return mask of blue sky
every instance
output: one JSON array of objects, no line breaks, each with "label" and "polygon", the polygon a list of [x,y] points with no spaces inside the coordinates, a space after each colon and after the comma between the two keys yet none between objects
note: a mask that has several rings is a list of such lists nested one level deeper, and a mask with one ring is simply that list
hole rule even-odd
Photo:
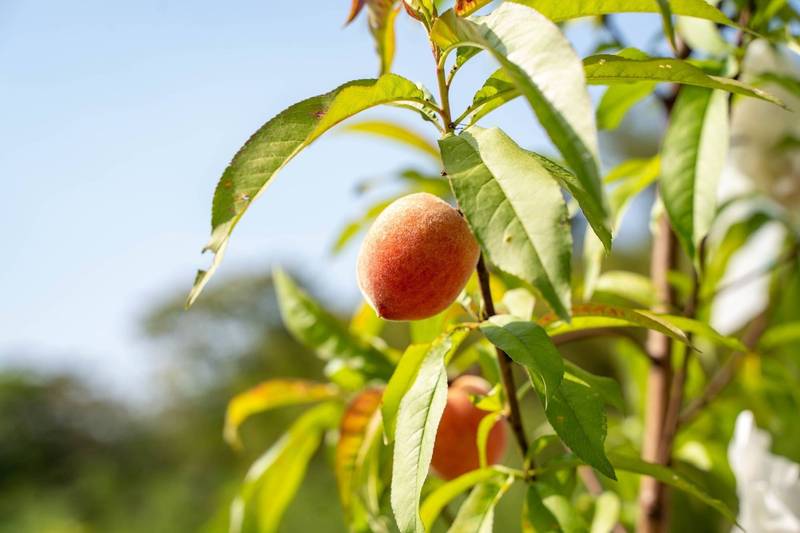
[{"label": "blue sky", "polygon": [[[211,193],[220,173],[239,146],[264,121],[297,100],[327,91],[349,79],[374,76],[377,66],[363,18],[347,29],[342,27],[349,0],[301,2],[140,0],[134,3],[87,0],[81,2],[5,0],[0,4],[0,143],[0,183],[5,255],[0,278],[0,363],[71,369],[118,390],[143,382],[158,356],[139,334],[136,321],[153,303],[189,288],[195,271],[210,261],[198,253],[208,237]],[[356,302],[353,247],[332,262],[328,250],[340,226],[366,203],[352,191],[357,181],[410,165],[425,166],[413,153],[378,141],[335,133],[312,146],[284,170],[238,226],[219,275],[266,268],[277,261],[301,266],[326,292],[329,300],[345,307]],[[433,87],[429,54],[421,29],[402,16],[396,72]],[[550,151],[529,110],[520,102],[492,117],[523,144]],[[457,84],[473,89],[494,67],[482,59],[465,71]],[[656,27],[652,18],[635,16],[631,26],[641,39]],[[587,46],[588,22],[572,30],[578,48]],[[389,110],[370,115],[406,119],[402,111]],[[456,105],[466,102],[472,91],[457,92]]]}]

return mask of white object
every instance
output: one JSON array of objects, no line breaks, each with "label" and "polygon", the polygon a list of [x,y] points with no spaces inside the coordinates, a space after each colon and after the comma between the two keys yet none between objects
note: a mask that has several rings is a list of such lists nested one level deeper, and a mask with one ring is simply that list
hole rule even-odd
[{"label": "white object", "polygon": [[[740,508],[738,521],[747,533],[800,533],[800,465],[770,452],[771,436],[756,426],[752,412],[744,411],[737,417],[734,435],[728,450],[728,458],[736,479]],[[743,531],[737,527],[733,527],[732,532]]]}]

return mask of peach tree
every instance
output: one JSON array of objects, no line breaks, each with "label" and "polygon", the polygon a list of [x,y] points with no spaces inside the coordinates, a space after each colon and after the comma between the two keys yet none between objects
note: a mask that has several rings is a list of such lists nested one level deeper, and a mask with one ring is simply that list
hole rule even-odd
[{"label": "peach tree", "polygon": [[[496,504],[511,490],[523,493],[517,514],[523,531],[661,531],[681,525],[695,531],[716,530],[737,523],[736,484],[724,453],[737,412],[752,408],[763,425],[797,443],[800,398],[790,384],[800,376],[796,354],[800,333],[797,201],[800,194],[795,119],[785,119],[792,103],[800,102],[800,81],[779,62],[749,60],[756,47],[774,59],[798,52],[798,14],[790,2],[775,0],[505,0],[457,0],[452,8],[432,0],[353,0],[351,21],[365,10],[380,64],[380,77],[352,81],[286,108],[255,132],[224,171],[212,199],[211,268],[199,272],[187,303],[190,307],[219,266],[237,224],[283,166],[330,129],[377,105],[399,107],[432,129],[437,144],[398,123],[372,120],[349,125],[349,129],[402,143],[435,164],[430,175],[409,171],[399,177],[405,191],[375,205],[343,231],[338,248],[372,223],[359,259],[358,280],[367,301],[345,326],[279,268],[273,276],[286,329],[325,360],[327,383],[274,377],[230,400],[223,436],[240,448],[239,426],[253,414],[292,405],[307,405],[306,410],[250,468],[230,511],[233,532],[275,532],[317,449],[329,450],[347,530],[491,532]],[[601,166],[597,131],[626,128],[625,114],[646,97],[658,102],[668,120],[655,156],[628,160],[611,169]],[[611,244],[633,199],[652,190],[650,275],[617,268]],[[415,18],[430,44],[435,91],[392,71],[397,17]],[[515,99],[523,100],[559,155],[548,156],[525,149],[500,128],[480,126],[486,115]],[[724,294],[756,277],[770,281],[758,294],[764,303],[728,336],[711,327],[712,310]],[[619,13],[650,13],[661,27],[660,56],[629,47],[615,25]],[[772,260],[756,272],[730,280],[731,261],[767,227],[779,228]],[[465,109],[454,109],[449,96],[462,68],[481,53],[497,66]],[[595,52],[582,59],[562,32],[566,24],[591,16],[602,30]],[[720,179],[742,145],[762,152],[741,152],[743,171],[755,185],[718,202]],[[408,346],[397,346],[381,338],[387,319],[407,320]],[[604,372],[590,372],[592,352],[576,358],[574,353],[589,350],[608,362]],[[748,162],[764,159],[768,183],[747,170]],[[750,116],[779,117],[766,125],[736,119],[750,107]],[[608,87],[595,104],[587,85]],[[755,130],[768,130],[768,142],[747,136]],[[585,226],[579,254],[572,233]],[[783,445],[783,453],[797,458],[797,446]]]}]

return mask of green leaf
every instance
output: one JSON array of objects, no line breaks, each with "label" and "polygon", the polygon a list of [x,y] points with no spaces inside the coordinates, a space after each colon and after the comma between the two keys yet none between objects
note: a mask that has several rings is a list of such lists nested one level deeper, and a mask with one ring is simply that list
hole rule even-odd
[{"label": "green leaf", "polygon": [[493,533],[494,509],[498,502],[514,482],[514,477],[510,476],[505,479],[490,479],[475,486],[460,508],[453,524],[449,529],[447,533]]},{"label": "green leaf", "polygon": [[472,103],[466,112],[466,116],[471,115],[470,125],[474,124],[494,110],[511,100],[515,99],[520,95],[520,91],[516,87],[510,75],[502,68],[500,68],[487,78],[483,85],[474,95]]},{"label": "green leaf", "polygon": [[[478,451],[479,463],[480,467],[484,468],[488,466],[487,452],[488,438],[491,431],[497,423],[503,420],[504,416],[502,412],[502,405],[499,405],[495,412],[490,412],[483,417],[480,422],[476,434],[476,442]],[[483,408],[483,405],[478,406]]]},{"label": "green leaf", "polygon": [[352,371],[366,379],[388,379],[392,374],[393,366],[386,356],[360,338],[352,334],[334,317],[326,311],[306,293],[298,287],[292,279],[282,269],[275,269],[273,275],[280,310],[285,326],[296,339],[309,348],[314,350],[321,359],[328,361],[338,370],[344,368]]},{"label": "green leaf", "polygon": [[674,107],[662,150],[662,173],[660,183],[661,197],[675,232],[689,257],[694,259],[697,247],[702,239],[707,235],[715,214],[717,187],[727,153],[728,143],[728,96],[723,92],[691,87],[681,89]]},{"label": "green leaf", "polygon": [[362,121],[345,126],[341,131],[352,133],[357,133],[370,135],[394,141],[402,145],[413,148],[422,153],[431,157],[438,162],[440,158],[439,152],[436,146],[427,138],[404,125],[393,122],[381,120],[372,120],[368,121]]},{"label": "green leaf", "polygon": [[368,340],[379,336],[384,327],[386,322],[378,317],[374,310],[366,301],[362,301],[351,319],[349,326],[349,331],[363,339]]},{"label": "green leaf", "polygon": [[646,462],[637,457],[614,453],[610,455],[612,462],[617,469],[651,477],[695,497],[716,510],[731,522],[736,523],[736,515],[725,503],[708,495],[706,491],[673,470],[667,467]]},{"label": "green leaf", "polygon": [[449,308],[438,314],[423,320],[417,320],[409,322],[409,331],[411,338],[411,342],[415,344],[420,344],[433,342],[440,335],[444,328],[446,322],[450,313]]},{"label": "green leaf", "polygon": [[568,497],[562,494],[550,484],[538,480],[529,485],[523,510],[523,532],[528,533],[552,532],[569,533],[588,533],[588,527],[579,513]]},{"label": "green leaf", "polygon": [[[620,225],[630,203],[634,198],[658,179],[660,171],[660,158],[655,157],[647,160],[638,160],[625,162],[617,167],[608,174],[605,181],[610,183],[621,181],[623,176],[627,178],[614,188],[610,195],[610,203],[613,216],[613,228],[616,233]],[[584,299],[590,299],[600,275],[602,261],[605,254],[605,249],[595,235],[587,231],[584,241]]]},{"label": "green leaf", "polygon": [[[737,94],[761,99],[784,107],[780,99],[765,91],[734,79],[712,75],[686,61],[672,58],[651,58],[636,49],[626,49],[616,54],[601,54],[590,56],[583,60],[586,83],[611,86],[602,99],[597,109],[598,127],[608,129],[616,128],[632,106],[643,98],[651,94],[656,83],[667,82],[722,90]],[[520,92],[511,80],[510,76],[501,69],[492,74],[473,98],[469,111],[472,125],[495,109],[519,96]]]},{"label": "green leaf", "polygon": [[675,38],[675,31],[672,20],[672,13],[669,0],[656,0],[658,5],[659,11],[661,15],[663,25],[664,33],[673,51],[677,51],[677,46]]},{"label": "green leaf", "polygon": [[782,106],[782,102],[767,92],[734,79],[708,74],[701,69],[683,60],[668,58],[639,58],[625,57],[621,55],[601,54],[588,57],[583,60],[587,83],[602,85],[625,84],[639,82],[667,82],[719,90],[760,99]]},{"label": "green leaf", "polygon": [[[580,174],[574,175],[559,165],[542,156],[535,154],[546,168],[562,183],[579,203],[595,233],[607,248],[611,238],[609,227],[608,206],[602,192],[602,187],[598,187],[593,180],[589,180]],[[502,68],[492,74],[473,98],[473,102],[463,116],[472,115],[471,121],[473,125],[494,109],[519,96],[520,92],[509,74]],[[619,90],[625,92],[628,86],[620,86]]]},{"label": "green leaf", "polygon": [[520,320],[508,315],[498,315],[482,323],[480,327],[485,336],[496,346],[505,352],[517,363],[523,366],[528,372],[532,383],[545,400],[543,404],[547,405],[558,389],[564,375],[564,362],[559,352],[543,328],[536,323]]},{"label": "green leaf", "polygon": [[365,475],[364,467],[369,451],[381,434],[381,419],[379,409],[382,395],[382,391],[378,389],[366,389],[353,400],[343,414],[340,425],[340,434],[335,453],[334,469],[336,474],[340,497],[348,521],[352,521],[354,503],[357,499],[359,484],[363,482]]},{"label": "green leaf", "polygon": [[447,375],[445,370],[444,349],[432,349],[427,351],[420,363],[419,368],[408,389],[400,401],[397,414],[391,486],[391,505],[400,533],[424,533],[424,527],[419,514],[419,506],[422,488],[429,470],[437,430],[447,399]]},{"label": "green leaf", "polygon": [[460,476],[442,485],[428,495],[420,509],[420,516],[426,531],[430,531],[441,512],[448,504],[464,492],[477,485],[492,480],[501,480],[506,475],[497,469],[490,467],[471,471]]},{"label": "green leaf", "polygon": [[546,157],[534,152],[529,152],[562,186],[567,189],[580,206],[596,238],[602,242],[607,236],[610,243],[611,235],[609,231],[609,214],[605,196],[597,196],[575,175],[557,163]]},{"label": "green leaf", "polygon": [[639,327],[656,331],[685,344],[689,344],[689,340],[681,330],[657,314],[646,310],[632,309],[602,304],[584,304],[573,307],[571,323],[567,323],[550,314],[539,319],[539,324],[543,326],[551,337],[569,332],[590,329],[613,327]]},{"label": "green leaf", "polygon": [[733,337],[725,336],[716,331],[709,325],[698,320],[676,315],[659,314],[658,316],[661,320],[666,321],[685,332],[691,333],[697,336],[705,338],[715,343],[737,351],[746,351],[746,348],[740,340]]},{"label": "green leaf", "polygon": [[[433,26],[432,37],[446,52],[458,46],[470,45],[485,49],[498,61],[511,82],[530,104],[548,135],[585,188],[601,202],[602,212],[606,212],[597,161],[597,135],[592,108],[579,58],[558,27],[534,10],[512,3],[504,3],[488,16],[473,20],[460,19],[451,12],[444,13]],[[598,235],[610,249],[610,233],[607,229]]]},{"label": "green leaf", "polygon": [[307,404],[335,398],[339,395],[338,389],[330,384],[318,383],[297,379],[272,379],[264,382],[242,393],[236,395],[228,404],[225,420],[224,435],[226,442],[236,448],[241,448],[242,444],[237,430],[246,419],[255,414],[286,406]]},{"label": "green leaf", "polygon": [[607,491],[599,495],[595,501],[595,510],[589,533],[611,533],[618,522],[620,518],[621,504],[619,496],[613,492]]},{"label": "green leaf", "polygon": [[360,80],[347,83],[329,93],[307,99],[288,108],[262,126],[241,148],[223,174],[215,190],[212,211],[212,236],[205,249],[215,254],[212,264],[208,271],[199,271],[187,301],[187,308],[194,302],[221,262],[232,231],[253,201],[264,191],[276,173],[304,148],[328,130],[344,120],[366,109],[383,104],[412,104],[429,110],[433,107],[422,90],[409,80],[393,74],[387,74],[376,80]]},{"label": "green leaf", "polygon": [[757,211],[736,222],[727,228],[724,236],[717,246],[710,247],[707,253],[708,258],[704,269],[700,293],[701,300],[708,300],[712,299],[727,271],[731,259],[738,250],[766,224],[772,220],[771,216],[763,211]]},{"label": "green leaf", "polygon": [[423,362],[430,358],[438,358],[448,362],[470,331],[465,327],[458,327],[439,337],[435,342],[428,344],[413,344],[408,347],[399,362],[384,392],[381,407],[385,436],[388,443],[394,441],[398,414],[402,400],[415,382]]},{"label": "green leaf", "polygon": [[630,109],[639,102],[652,94],[657,84],[649,82],[641,82],[615,85],[611,86],[604,94],[599,103],[596,111],[598,128],[606,130],[612,130],[618,127]]},{"label": "green leaf", "polygon": [[758,85],[767,84],[773,84],[787,91],[796,97],[800,97],[800,80],[790,75],[783,74],[772,72],[765,72],[756,76],[753,83]]},{"label": "green leaf", "polygon": [[605,294],[623,298],[647,308],[653,307],[656,302],[655,288],[651,280],[646,276],[636,273],[625,271],[606,271],[597,280],[595,287],[595,294]]},{"label": "green leaf", "polygon": [[380,201],[374,204],[359,218],[348,223],[341,231],[333,247],[332,251],[335,253],[341,252],[361,231],[367,229],[379,214],[394,201],[399,197],[393,197],[388,199]]},{"label": "green leaf", "polygon": [[[572,1],[548,0],[512,0],[518,3],[532,7],[555,22],[561,22],[582,17],[598,16],[619,13],[660,13],[661,9],[657,0],[594,0]],[[704,19],[728,26],[737,27],[735,23],[728,18],[720,11],[703,0],[670,0],[669,4],[672,12],[676,15],[686,16]]]},{"label": "green leaf", "polygon": [[598,376],[587,371],[572,362],[565,360],[565,379],[570,379],[583,384],[589,387],[601,397],[604,401],[620,410],[624,410],[624,400],[619,383],[613,379],[603,376]]},{"label": "green leaf", "polygon": [[607,429],[606,417],[600,395],[584,384],[566,378],[546,406],[545,412],[547,419],[561,440],[581,459],[609,478],[616,479],[614,469],[605,454],[604,445]]},{"label": "green leaf", "polygon": [[770,350],[789,343],[800,341],[800,322],[790,322],[773,326],[766,331],[759,342],[759,350]]},{"label": "green leaf", "polygon": [[537,487],[541,483],[536,483],[528,486],[524,508],[523,521],[523,532],[548,533],[562,532],[563,530],[556,517],[544,503],[542,496],[540,495]]},{"label": "green leaf", "polygon": [[413,384],[423,360],[430,350],[430,344],[412,344],[406,349],[385,389],[381,408],[384,422],[384,431],[386,442],[394,442],[398,410],[402,399]]},{"label": "green leaf", "polygon": [[241,489],[231,508],[230,533],[271,533],[277,531],[283,513],[293,498],[305,474],[308,463],[321,442],[323,434],[326,430],[336,427],[341,410],[339,405],[329,402],[313,408],[301,416],[289,429],[285,435],[261,456],[250,468]]},{"label": "green leaf", "polygon": [[723,57],[732,51],[734,47],[725,40],[716,24],[708,20],[688,17],[678,17],[676,24],[676,29],[684,42],[693,50],[700,51],[715,57]]},{"label": "green leaf", "polygon": [[491,262],[500,269],[533,285],[551,307],[561,316],[567,316],[570,302],[570,274],[571,238],[566,206],[558,185],[537,159],[520,148],[498,128],[463,133],[459,136],[448,136],[440,141],[443,159],[455,196],[473,232]]},{"label": "green leaf", "polygon": [[527,320],[530,320],[533,314],[535,306],[535,298],[530,291],[522,287],[506,291],[503,295],[501,303],[503,304],[511,315]]}]

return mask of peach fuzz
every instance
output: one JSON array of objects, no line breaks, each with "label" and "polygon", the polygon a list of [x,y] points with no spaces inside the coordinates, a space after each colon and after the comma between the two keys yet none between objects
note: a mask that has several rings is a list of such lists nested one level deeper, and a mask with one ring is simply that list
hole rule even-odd
[{"label": "peach fuzz", "polygon": [[476,266],[479,254],[479,247],[466,222],[457,210],[436,196],[426,193],[415,193],[394,201],[379,215],[370,229],[361,247],[357,262],[358,285],[367,301],[380,317],[389,320],[418,320],[430,317],[446,309],[457,298]]}]

